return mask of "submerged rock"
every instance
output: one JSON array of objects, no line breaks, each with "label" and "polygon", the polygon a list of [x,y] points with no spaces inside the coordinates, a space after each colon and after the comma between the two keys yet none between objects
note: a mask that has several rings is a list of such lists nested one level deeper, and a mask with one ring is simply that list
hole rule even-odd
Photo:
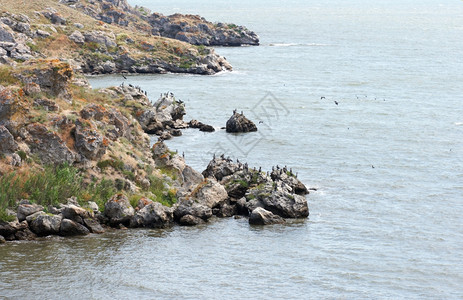
[{"label": "submerged rock", "polygon": [[245,117],[242,113],[238,113],[235,111],[234,113],[227,122],[226,125],[226,131],[230,133],[247,132],[252,132],[257,131],[257,128],[255,124],[250,120]]}]

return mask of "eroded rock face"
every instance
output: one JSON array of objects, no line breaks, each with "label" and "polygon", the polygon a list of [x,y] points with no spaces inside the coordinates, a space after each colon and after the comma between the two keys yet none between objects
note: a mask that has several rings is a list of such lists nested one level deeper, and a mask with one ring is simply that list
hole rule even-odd
[{"label": "eroded rock face", "polygon": [[94,125],[89,121],[80,119],[76,121],[75,134],[75,146],[78,151],[86,158],[90,160],[98,160],[106,153],[106,149],[110,142],[96,130]]},{"label": "eroded rock face", "polygon": [[61,164],[66,162],[72,164],[75,160],[75,156],[73,152],[69,149],[61,138],[56,132],[49,131],[47,127],[38,123],[34,123],[27,126],[27,130],[30,135],[30,139],[28,143],[32,152],[38,155],[42,162],[46,164]]},{"label": "eroded rock face", "polygon": [[249,217],[249,224],[256,225],[263,225],[280,224],[285,223],[285,220],[281,217],[277,215],[275,215],[271,212],[260,207],[258,207],[252,211]]},{"label": "eroded rock face", "polygon": [[226,125],[226,131],[231,133],[246,132],[250,132],[257,131],[257,127],[256,126],[252,121],[248,119],[241,113],[234,112],[234,113],[227,122]]},{"label": "eroded rock face", "polygon": [[128,225],[132,217],[134,216],[135,212],[128,199],[125,195],[121,194],[116,194],[110,199],[106,202],[105,207],[104,214],[109,220],[111,225],[114,226],[120,224],[126,224]]},{"label": "eroded rock face", "polygon": [[18,148],[18,146],[14,139],[14,138],[5,126],[1,125],[0,126],[0,153],[5,152],[11,152],[9,153],[16,151]]}]

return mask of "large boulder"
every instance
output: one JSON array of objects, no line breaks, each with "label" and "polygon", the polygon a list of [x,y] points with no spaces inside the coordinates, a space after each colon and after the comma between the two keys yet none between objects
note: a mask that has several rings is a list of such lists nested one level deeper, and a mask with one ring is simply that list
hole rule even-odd
[{"label": "large boulder", "polygon": [[204,205],[210,208],[218,207],[223,204],[228,197],[227,191],[225,190],[224,186],[218,183],[215,179],[209,178],[206,182],[199,185],[191,195],[195,200],[196,202]]},{"label": "large boulder", "polygon": [[68,204],[70,205],[64,205],[62,208],[61,212],[63,219],[67,219],[71,220],[80,224],[84,224],[84,219],[90,218],[89,219],[95,218],[94,217],[94,212],[72,204]]},{"label": "large boulder", "polygon": [[183,216],[187,215],[191,215],[200,218],[204,220],[208,220],[212,215],[212,209],[209,207],[203,204],[197,203],[191,200],[182,200],[176,207],[174,211],[174,215],[176,220],[179,221]]},{"label": "large boulder", "polygon": [[109,36],[105,33],[101,31],[93,31],[89,32],[85,32],[83,35],[85,39],[85,42],[96,43],[96,44],[108,47],[115,47],[117,46],[114,35]]},{"label": "large boulder", "polygon": [[105,232],[104,228],[101,226],[99,222],[94,219],[90,219],[86,218],[88,219],[84,219],[84,224],[90,231],[90,232],[98,234],[103,233]]},{"label": "large boulder", "polygon": [[132,217],[134,216],[135,212],[134,208],[130,204],[129,200],[125,195],[121,194],[116,194],[106,202],[105,206],[104,215],[109,219],[110,225],[114,226],[120,224],[128,225]]},{"label": "large boulder", "polygon": [[82,225],[69,219],[64,219],[61,221],[61,225],[59,230],[59,234],[63,236],[71,236],[82,235],[86,235],[90,233],[89,229]]},{"label": "large boulder", "polygon": [[226,124],[226,131],[230,133],[249,132],[257,131],[257,127],[256,126],[252,121],[248,119],[241,113],[234,111],[233,115],[229,119]]},{"label": "large boulder", "polygon": [[43,211],[44,207],[40,205],[36,204],[21,204],[18,206],[17,213],[17,217],[19,222],[25,221],[28,216],[38,212]]},{"label": "large boulder", "polygon": [[240,170],[239,164],[234,164],[230,159],[226,159],[223,155],[221,157],[213,158],[209,163],[206,169],[201,174],[206,178],[212,177],[220,181],[226,176],[233,174],[239,170]]},{"label": "large boulder", "polygon": [[43,212],[40,212],[33,215],[34,217],[30,219],[29,226],[32,231],[39,236],[55,235],[59,234],[62,218],[61,216],[57,215],[48,215]]},{"label": "large boulder", "polygon": [[271,212],[264,209],[265,208],[258,207],[252,211],[249,217],[249,224],[254,225],[261,225],[280,224],[285,223],[285,220],[281,217],[277,215],[275,215]]},{"label": "large boulder", "polygon": [[167,227],[171,225],[173,221],[173,209],[165,206],[157,202],[153,202],[145,206],[137,212],[132,219],[130,225],[132,227],[142,227],[159,228],[163,228]]},{"label": "large boulder", "polygon": [[14,236],[16,232],[24,230],[29,227],[27,221],[18,222],[18,220],[14,220],[16,221],[8,222],[0,221],[0,235],[4,237],[9,240],[14,240],[15,238]]}]

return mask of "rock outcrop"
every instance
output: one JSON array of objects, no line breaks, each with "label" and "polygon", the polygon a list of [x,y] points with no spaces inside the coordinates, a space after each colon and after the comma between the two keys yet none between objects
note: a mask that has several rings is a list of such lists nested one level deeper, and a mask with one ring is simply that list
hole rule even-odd
[{"label": "rock outcrop", "polygon": [[229,119],[226,124],[226,131],[230,133],[248,132],[252,132],[257,131],[257,128],[255,124],[250,120],[245,117],[242,112],[240,113],[234,111],[233,115]]},{"label": "rock outcrop", "polygon": [[152,28],[152,34],[176,39],[196,45],[215,46],[224,46],[259,45],[259,37],[253,32],[242,26],[238,26],[234,24],[228,24],[220,23],[214,24],[197,15],[191,15],[175,14],[168,17],[158,13],[152,13],[147,19]]}]

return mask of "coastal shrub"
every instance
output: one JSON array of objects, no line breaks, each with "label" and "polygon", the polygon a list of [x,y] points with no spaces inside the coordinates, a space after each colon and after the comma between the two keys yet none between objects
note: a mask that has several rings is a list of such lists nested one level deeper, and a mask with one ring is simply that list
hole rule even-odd
[{"label": "coastal shrub", "polygon": [[11,72],[11,68],[7,67],[9,66],[0,65],[0,84],[5,85],[11,85],[15,84],[18,80],[15,78]]}]

